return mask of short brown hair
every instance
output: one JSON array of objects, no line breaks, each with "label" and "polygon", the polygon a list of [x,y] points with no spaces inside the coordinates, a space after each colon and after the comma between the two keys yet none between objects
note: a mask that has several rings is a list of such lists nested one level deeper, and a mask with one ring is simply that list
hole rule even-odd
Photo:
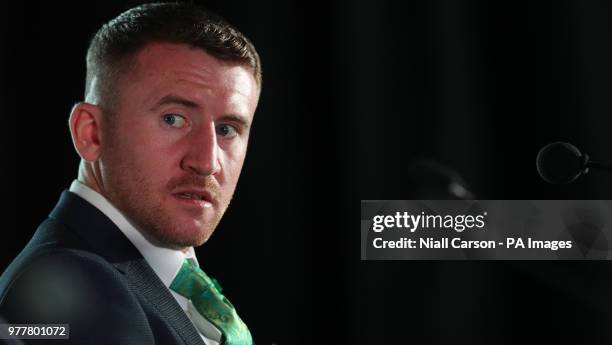
[{"label": "short brown hair", "polygon": [[240,32],[216,14],[189,3],[152,3],[138,6],[124,12],[101,27],[92,39],[87,52],[87,72],[85,94],[86,99],[96,78],[101,85],[100,100],[106,107],[113,107],[117,81],[130,65],[128,62],[146,45],[153,42],[163,42],[185,44],[202,49],[219,60],[234,62],[248,66],[252,69],[257,84],[261,89],[261,65],[259,56],[253,44]]}]

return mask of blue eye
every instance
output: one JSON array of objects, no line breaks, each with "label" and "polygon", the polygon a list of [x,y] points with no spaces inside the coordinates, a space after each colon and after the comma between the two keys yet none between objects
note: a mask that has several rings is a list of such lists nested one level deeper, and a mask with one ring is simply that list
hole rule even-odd
[{"label": "blue eye", "polygon": [[173,114],[171,113],[169,114],[164,114],[162,118],[164,122],[168,125],[172,127],[178,128],[182,128],[185,126],[186,120],[183,116],[177,114]]},{"label": "blue eye", "polygon": [[223,137],[227,138],[231,138],[235,137],[238,133],[235,127],[230,125],[224,124],[217,126],[216,129],[217,134]]}]

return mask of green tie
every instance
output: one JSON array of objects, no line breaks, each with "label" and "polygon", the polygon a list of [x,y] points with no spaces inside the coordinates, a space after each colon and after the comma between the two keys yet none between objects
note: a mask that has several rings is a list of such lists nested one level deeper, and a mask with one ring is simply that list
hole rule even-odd
[{"label": "green tie", "polygon": [[221,344],[228,345],[252,345],[252,340],[251,335],[247,327],[237,314],[236,310],[226,297],[221,294],[221,288],[217,282],[206,275],[207,274],[203,271],[185,259],[179,272],[170,286],[172,290],[189,299],[200,314],[219,329],[223,335]]}]

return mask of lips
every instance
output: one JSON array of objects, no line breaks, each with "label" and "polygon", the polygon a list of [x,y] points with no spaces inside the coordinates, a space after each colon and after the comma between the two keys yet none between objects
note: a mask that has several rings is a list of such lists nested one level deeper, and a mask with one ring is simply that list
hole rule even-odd
[{"label": "lips", "polygon": [[203,196],[197,194],[189,193],[180,193],[177,195],[179,198],[192,199],[199,200],[203,200]]},{"label": "lips", "polygon": [[193,204],[197,206],[204,207],[211,207],[215,204],[215,200],[209,192],[205,190],[197,190],[192,189],[188,190],[181,190],[172,194],[181,201]]}]

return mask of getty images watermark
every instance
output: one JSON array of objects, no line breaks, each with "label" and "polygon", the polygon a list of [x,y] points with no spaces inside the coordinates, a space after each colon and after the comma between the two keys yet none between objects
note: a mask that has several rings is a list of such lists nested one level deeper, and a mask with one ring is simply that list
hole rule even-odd
[{"label": "getty images watermark", "polygon": [[612,201],[523,200],[419,201],[395,201],[361,201],[361,259],[366,260],[462,260],[467,259],[500,260],[535,260],[586,259],[599,260],[612,258],[607,239],[612,237]]}]

